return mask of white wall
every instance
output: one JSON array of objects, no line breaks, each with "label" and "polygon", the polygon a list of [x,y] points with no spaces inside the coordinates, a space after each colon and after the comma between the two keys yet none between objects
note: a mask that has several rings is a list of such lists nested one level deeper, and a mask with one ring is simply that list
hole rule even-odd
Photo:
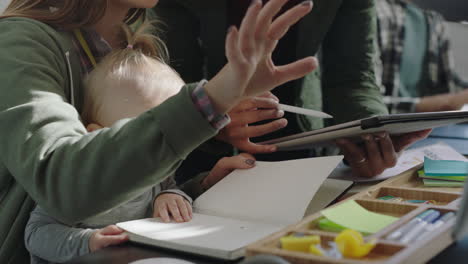
[{"label": "white wall", "polygon": [[3,12],[4,8],[5,9],[7,5],[10,1],[11,0],[0,0],[0,12]]}]

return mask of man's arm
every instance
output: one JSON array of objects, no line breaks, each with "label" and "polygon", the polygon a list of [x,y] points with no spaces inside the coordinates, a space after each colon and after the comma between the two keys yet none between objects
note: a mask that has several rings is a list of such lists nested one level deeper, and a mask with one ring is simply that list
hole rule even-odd
[{"label": "man's arm", "polygon": [[354,1],[342,1],[342,5],[339,10],[322,46],[323,52],[323,84],[324,106],[326,111],[335,117],[335,122],[339,123],[379,114],[386,114],[388,111],[382,99],[381,92],[376,82],[374,67],[375,51],[374,42],[376,34],[376,15],[373,0],[356,0]]},{"label": "man's arm", "polygon": [[[373,115],[389,113],[382,99],[381,91],[376,83],[376,77],[374,69],[376,27],[377,29],[375,6],[373,0],[356,0],[354,1],[343,1],[339,11],[323,45],[324,72],[323,77],[324,102],[325,110],[335,117],[335,122],[340,123]],[[397,137],[391,137],[386,133],[363,136],[364,146],[356,144],[346,139],[341,139],[336,142],[343,152],[355,175],[366,177],[372,177],[381,173],[387,168],[393,167],[397,160],[397,153],[414,142],[427,136],[430,131],[422,131],[407,134]]]}]

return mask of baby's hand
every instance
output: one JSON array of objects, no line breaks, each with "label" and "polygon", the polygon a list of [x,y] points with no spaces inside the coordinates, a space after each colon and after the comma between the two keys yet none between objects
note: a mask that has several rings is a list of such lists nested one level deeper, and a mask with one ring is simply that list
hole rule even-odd
[{"label": "baby's hand", "polygon": [[189,222],[192,218],[192,207],[190,203],[182,196],[177,194],[171,193],[165,193],[158,196],[155,200],[153,209],[153,217],[160,217],[165,222],[170,222],[171,220],[170,214],[176,222]]},{"label": "baby's hand", "polygon": [[229,157],[225,157],[219,160],[207,176],[202,180],[201,185],[204,189],[208,189],[236,169],[247,169],[255,167],[255,158],[251,155],[247,153],[243,153],[237,156]]},{"label": "baby's hand", "polygon": [[128,236],[122,233],[125,231],[114,225],[110,225],[102,229],[96,230],[92,235],[89,241],[89,248],[91,253],[98,250],[109,246],[114,245],[120,244],[128,240]]}]

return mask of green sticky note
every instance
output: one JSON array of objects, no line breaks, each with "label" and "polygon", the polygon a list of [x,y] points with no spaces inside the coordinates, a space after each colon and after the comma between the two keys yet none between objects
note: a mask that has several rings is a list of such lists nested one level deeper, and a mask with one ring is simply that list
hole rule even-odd
[{"label": "green sticky note", "polygon": [[424,159],[424,171],[425,175],[430,176],[432,175],[437,176],[445,176],[443,175],[452,176],[468,176],[468,162],[463,161],[443,160],[433,160],[426,157]]},{"label": "green sticky note", "polygon": [[437,180],[452,181],[465,182],[467,178],[467,176],[463,176],[445,175],[432,175],[430,176],[425,174],[423,170],[419,170],[421,171],[418,171],[418,176],[423,179],[430,179]]},{"label": "green sticky note", "polygon": [[424,182],[424,186],[431,187],[463,187],[464,185],[464,183],[462,182],[452,181],[434,180],[428,179],[424,179],[423,182]]},{"label": "green sticky note", "polygon": [[324,219],[319,220],[318,225],[319,229],[324,231],[335,232],[340,232],[346,229],[346,227],[339,225],[333,222],[326,218],[322,218]]},{"label": "green sticky note", "polygon": [[345,227],[349,229],[353,229],[360,232],[372,234],[377,232],[389,225],[398,220],[398,218],[377,213],[371,212],[364,208],[356,202],[354,200],[350,200],[339,205],[322,211],[321,210],[321,214],[325,216],[329,220],[337,224]]}]

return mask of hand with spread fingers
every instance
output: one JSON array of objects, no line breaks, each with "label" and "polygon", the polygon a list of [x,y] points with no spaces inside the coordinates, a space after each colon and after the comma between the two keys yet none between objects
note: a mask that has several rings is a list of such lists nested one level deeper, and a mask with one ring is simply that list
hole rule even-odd
[{"label": "hand with spread fingers", "polygon": [[362,136],[364,144],[357,144],[347,139],[340,139],[336,141],[337,144],[343,152],[345,159],[349,164],[355,176],[366,177],[370,178],[381,174],[385,169],[393,167],[396,165],[399,153],[412,144],[417,141],[425,138],[430,134],[431,130],[430,129],[396,136],[389,136],[389,134],[385,132],[373,134],[367,134]]},{"label": "hand with spread fingers", "polygon": [[228,62],[224,68],[211,80],[205,86],[205,90],[218,113],[226,113],[244,99],[267,92],[284,83],[304,76],[314,70],[317,66],[317,60],[311,56],[283,66],[276,66],[272,60],[272,53],[276,47],[278,42],[286,33],[290,27],[312,10],[312,1],[306,1],[292,8],[280,16],[276,17],[283,6],[288,0],[271,0],[264,7],[261,0],[253,0],[239,28],[231,27],[226,38],[226,55]]},{"label": "hand with spread fingers", "polygon": [[[219,140],[226,142],[243,151],[254,154],[257,153],[270,153],[276,151],[276,146],[272,145],[264,145],[256,144],[250,141],[250,138],[257,137],[276,131],[283,128],[287,125],[287,121],[284,117],[284,111],[278,110],[278,98],[269,92],[262,95],[246,99],[240,103],[229,112],[231,123],[221,130],[216,137]],[[277,119],[261,125],[250,126],[249,124],[271,119]]]}]

